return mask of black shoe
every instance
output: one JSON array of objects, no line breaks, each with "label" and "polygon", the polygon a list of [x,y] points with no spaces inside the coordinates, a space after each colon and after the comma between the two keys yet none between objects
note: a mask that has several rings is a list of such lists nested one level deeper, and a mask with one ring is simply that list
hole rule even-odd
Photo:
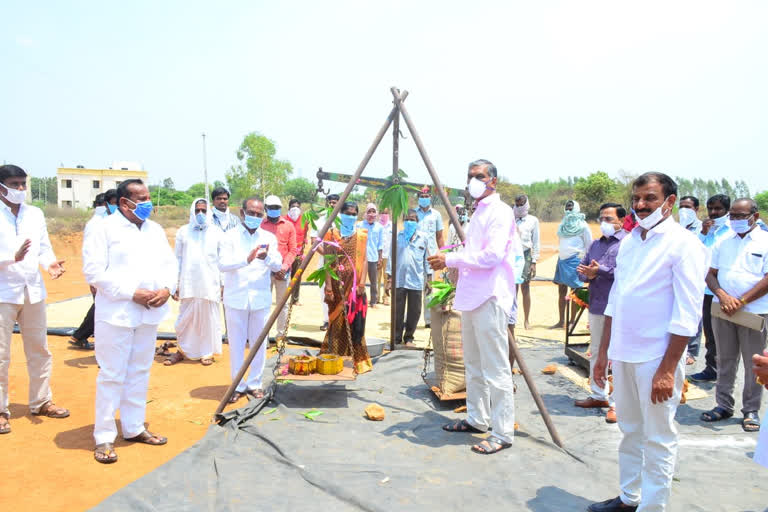
[{"label": "black shoe", "polygon": [[431,328],[431,324],[430,323],[426,323],[425,326],[426,329],[430,329]]},{"label": "black shoe", "polygon": [[707,366],[703,371],[687,376],[691,381],[698,382],[702,382],[717,381],[717,372],[711,368]]},{"label": "black shoe", "polygon": [[324,322],[322,326],[321,325],[320,330],[325,331],[329,328],[329,324],[328,322]]},{"label": "black shoe", "polygon": [[77,348],[84,350],[94,350],[94,345],[86,340],[79,340],[73,337],[69,341],[70,344]]},{"label": "black shoe", "polygon": [[634,512],[639,507],[624,504],[618,496],[616,498],[597,503],[593,503],[586,509],[590,512]]}]

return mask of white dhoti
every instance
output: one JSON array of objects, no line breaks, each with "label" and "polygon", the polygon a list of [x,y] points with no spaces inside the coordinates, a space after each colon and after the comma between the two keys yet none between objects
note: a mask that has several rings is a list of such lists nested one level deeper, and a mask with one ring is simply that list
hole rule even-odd
[{"label": "white dhoti", "polygon": [[154,351],[158,325],[142,324],[135,328],[113,326],[103,321],[96,321],[95,326],[95,357],[100,368],[97,378],[94,436],[96,444],[116,441],[117,432],[114,413],[119,409],[123,438],[135,437],[144,431],[146,400],[151,365],[154,360]]},{"label": "white dhoti", "polygon": [[675,371],[675,384],[672,398],[664,402],[652,404],[651,397],[653,379],[661,362],[660,358],[648,362],[634,363],[612,361],[614,380],[614,396],[619,427],[623,434],[619,447],[619,463],[621,499],[624,504],[638,506],[638,512],[660,512],[667,509],[677,453],[678,439],[674,418],[681,397],[685,371],[684,357],[679,363]]},{"label": "white dhoti", "polygon": [[[290,275],[288,275],[282,279],[276,279],[273,274],[271,277],[271,285],[276,291],[275,299],[276,303],[285,295],[290,279]],[[276,322],[277,326],[277,336],[278,338],[286,336],[288,328],[287,322],[289,302],[286,303],[280,312]]]},{"label": "white dhoti", "polygon": [[[243,310],[226,307],[226,314],[230,352],[231,376],[233,381],[244,360],[246,340],[253,344],[266,324],[266,320],[269,313],[269,307],[257,310]],[[266,338],[251,363],[249,371],[246,377],[238,383],[236,391],[241,392],[262,388],[262,376],[265,366],[268,341]]]},{"label": "white dhoti", "polygon": [[219,303],[205,299],[190,298],[181,300],[179,314],[175,326],[179,348],[185,357],[192,360],[197,360],[222,354],[222,338]]},{"label": "white dhoti", "polygon": [[514,387],[509,360],[509,348],[507,330],[508,316],[495,298],[491,298],[473,311],[462,312],[462,338],[467,388],[467,422],[479,430],[486,431],[492,426],[492,436],[505,443],[512,443],[514,434]]}]

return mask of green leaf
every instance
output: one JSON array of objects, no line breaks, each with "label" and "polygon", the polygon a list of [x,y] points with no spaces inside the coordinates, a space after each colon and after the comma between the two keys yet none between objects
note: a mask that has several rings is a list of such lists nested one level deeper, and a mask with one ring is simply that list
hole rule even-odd
[{"label": "green leaf", "polygon": [[267,415],[272,414],[277,411],[277,407],[276,407],[269,410],[264,413],[265,414]]},{"label": "green leaf", "polygon": [[271,417],[269,421],[276,421],[281,420],[281,417],[273,417],[272,419]]},{"label": "green leaf", "polygon": [[311,410],[303,413],[299,413],[301,414],[306,418],[310,420],[315,421],[316,418],[323,414],[323,413],[324,412],[313,409]]}]

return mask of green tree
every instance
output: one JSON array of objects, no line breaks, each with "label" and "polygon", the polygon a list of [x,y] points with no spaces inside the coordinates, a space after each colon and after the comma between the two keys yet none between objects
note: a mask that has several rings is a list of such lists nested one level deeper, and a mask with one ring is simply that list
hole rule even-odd
[{"label": "green tree", "polygon": [[162,183],[162,187],[169,190],[175,190],[175,186],[173,180],[169,177],[164,179]]},{"label": "green tree", "polygon": [[311,203],[314,197],[316,188],[312,182],[305,178],[301,177],[289,180],[285,183],[284,190],[285,195],[291,198],[295,198],[304,203]]},{"label": "green tree", "polygon": [[238,164],[230,168],[226,175],[233,197],[241,199],[254,193],[260,197],[264,197],[270,194],[282,195],[286,181],[293,170],[290,162],[275,159],[276,149],[273,141],[256,132],[251,132],[245,136],[237,152]]},{"label": "green tree", "polygon": [[758,205],[759,210],[763,212],[768,211],[768,191],[764,191],[757,194],[754,198]]},{"label": "green tree", "polygon": [[520,185],[514,184],[504,177],[500,176],[497,183],[497,191],[504,202],[511,206],[514,206],[515,198],[519,195],[524,193],[523,189]]},{"label": "green tree", "polygon": [[[194,198],[205,197],[205,184],[201,182],[202,183],[197,183],[193,185],[187,189],[186,194]],[[209,185],[209,192],[215,187]]]},{"label": "green tree", "polygon": [[31,177],[30,182],[30,189],[31,199],[34,201],[39,201],[44,204],[56,204],[58,188],[56,177]]},{"label": "green tree", "polygon": [[600,205],[604,203],[609,198],[616,188],[615,182],[605,172],[599,171],[591,174],[586,178],[578,180],[574,185],[575,200],[579,201],[582,210],[588,218],[594,218],[598,215]]}]

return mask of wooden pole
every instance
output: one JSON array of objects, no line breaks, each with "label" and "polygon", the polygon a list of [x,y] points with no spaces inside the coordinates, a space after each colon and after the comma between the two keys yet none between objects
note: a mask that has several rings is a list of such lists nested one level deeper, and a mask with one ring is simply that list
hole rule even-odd
[{"label": "wooden pole", "polygon": [[[391,87],[391,92],[403,118],[432,179],[439,195],[446,208],[450,221],[461,240],[465,241],[465,235],[454,208],[452,208],[448,197],[443,188],[439,178],[427,154],[423,144],[413,124],[406,108],[402,103],[402,98],[395,87]],[[515,358],[546,425],[553,441],[556,445],[562,448],[562,443],[544,403],[528,371],[527,366],[522,358],[513,335],[510,341]]]},{"label": "wooden pole", "polygon": [[[397,303],[396,285],[397,267],[397,231],[398,219],[390,212],[392,223],[392,235],[390,261],[391,265],[390,298],[390,320],[391,324],[390,329],[390,350],[395,351],[395,338],[397,317],[396,313]],[[393,121],[393,184],[397,184],[399,180],[399,118],[400,120],[399,108],[396,103],[397,113]]]},{"label": "wooden pole", "polygon": [[[214,420],[224,409],[239,383],[242,379],[258,351],[267,338],[269,331],[292,294],[293,287],[300,285],[302,275],[317,248],[316,243],[302,260],[298,270],[292,278],[289,286],[283,296],[279,298],[266,323],[256,340],[250,340],[251,348],[243,363],[219,404],[214,414]],[[318,231],[318,237],[321,241],[332,225],[335,218],[340,212],[344,203],[354,188],[357,180],[361,175],[398,112],[397,104],[390,112],[386,120],[380,129],[358,167],[353,177],[347,185],[336,205],[327,219],[325,225]],[[401,105],[408,93],[405,90],[398,99]]]}]

